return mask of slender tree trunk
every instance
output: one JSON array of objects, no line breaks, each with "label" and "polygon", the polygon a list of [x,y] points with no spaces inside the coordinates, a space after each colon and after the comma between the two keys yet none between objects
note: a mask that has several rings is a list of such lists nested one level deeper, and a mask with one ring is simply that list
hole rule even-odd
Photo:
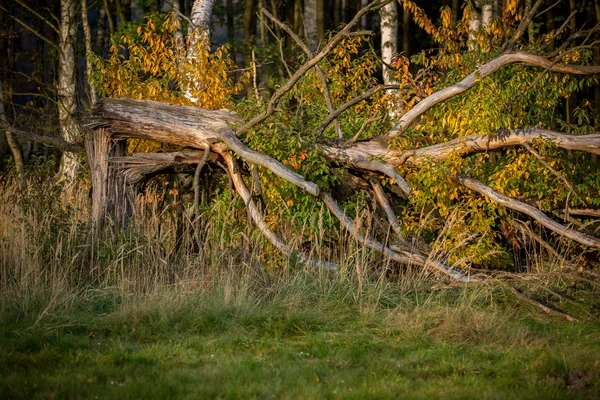
[{"label": "slender tree trunk", "polygon": [[[188,61],[194,64],[198,62],[198,49],[197,45],[199,41],[206,41],[208,46],[210,46],[210,23],[215,0],[197,0],[193,3],[190,19],[190,25],[188,31],[188,48],[187,55]],[[197,82],[190,81],[185,96],[194,103],[199,100],[193,96],[192,91],[202,89]]]},{"label": "slender tree trunk", "polygon": [[182,49],[184,45],[183,28],[182,29],[181,16],[182,12],[181,11],[179,0],[174,0],[172,5],[174,14],[174,18],[177,25],[177,28],[174,34],[175,44],[178,49]]},{"label": "slender tree trunk", "polygon": [[460,4],[459,0],[452,0],[452,4],[451,8],[454,20],[458,20],[459,19],[458,15],[459,15],[460,8]]},{"label": "slender tree trunk", "polygon": [[[366,30],[368,25],[367,16],[367,14],[366,14],[361,17],[360,25],[360,29],[362,30]],[[360,0],[360,8],[364,8],[368,3],[368,0]]]},{"label": "slender tree trunk", "polygon": [[[597,132],[600,128],[600,82],[597,82],[594,87],[595,109],[595,114],[597,119],[595,128]],[[600,26],[600,0],[595,0],[595,10],[596,24]],[[600,65],[600,49],[597,45],[594,49],[594,65]],[[600,40],[600,34],[597,34],[597,40]]]},{"label": "slender tree trunk", "polygon": [[302,0],[295,0],[294,3],[294,23],[293,28],[294,32],[300,36],[302,36],[304,22],[303,21]]},{"label": "slender tree trunk", "polygon": [[[397,41],[398,35],[398,14],[396,2],[391,2],[384,7],[380,9],[381,50],[383,66],[382,71],[384,84],[393,84],[397,81],[392,77],[393,71],[390,67],[392,63],[393,58],[396,54],[398,45]],[[398,107],[395,103],[394,98],[396,91],[388,90],[388,95],[390,96],[389,115],[392,119],[396,117]]]},{"label": "slender tree trunk", "polygon": [[254,32],[254,23],[253,25],[254,17],[254,11],[255,5],[254,0],[245,0],[245,6],[243,16],[243,24],[242,31],[243,39],[245,43],[249,44],[253,42]]},{"label": "slender tree trunk", "polygon": [[88,84],[89,94],[89,102],[91,109],[95,106],[97,102],[97,98],[95,89],[92,83],[92,67],[91,62],[93,54],[92,45],[91,31],[88,18],[88,13],[87,0],[81,0],[81,10],[83,31],[85,40],[86,62],[86,76]]},{"label": "slender tree trunk", "polygon": [[[16,170],[18,174],[22,173],[24,166],[24,161],[22,153],[21,147],[15,137],[10,132],[6,131],[6,142],[13,156],[14,161]],[[8,120],[6,116],[4,104],[4,92],[2,82],[0,79],[0,121],[8,125]]]},{"label": "slender tree trunk", "polygon": [[404,9],[403,10],[402,33],[402,51],[405,53],[409,53],[410,49],[410,16],[408,12]]},{"label": "slender tree trunk", "polygon": [[235,39],[235,32],[234,15],[234,11],[233,0],[226,0],[226,17],[227,25],[228,37],[229,41],[234,41]]},{"label": "slender tree trunk", "polygon": [[397,7],[395,2],[391,2],[380,10],[381,47],[381,51],[383,63],[383,76],[384,84],[396,83],[391,77],[392,70],[389,67],[395,54],[397,53],[398,17]]},{"label": "slender tree trunk", "polygon": [[341,0],[334,0],[333,7],[333,18],[334,28],[337,30],[341,22],[341,14],[343,13]]},{"label": "slender tree trunk", "polygon": [[304,5],[304,27],[306,34],[306,39],[309,47],[314,53],[317,48],[318,44],[317,14],[317,0],[305,0]]},{"label": "slender tree trunk", "polygon": [[119,19],[119,24],[123,24],[127,22],[129,20],[124,10],[122,5],[121,0],[114,0],[116,6],[117,16]]},{"label": "slender tree trunk", "polygon": [[468,46],[470,50],[474,50],[476,47],[475,40],[476,42],[476,34],[479,30],[481,26],[481,16],[480,12],[476,8],[468,7],[470,15],[469,24],[469,44]]},{"label": "slender tree trunk", "polygon": [[317,0],[317,45],[323,41],[325,34],[325,4],[324,0]]},{"label": "slender tree trunk", "polygon": [[[74,117],[76,110],[76,64],[74,42],[76,31],[75,17],[76,9],[76,0],[61,0],[61,12],[59,32],[59,56],[58,85],[57,89],[58,99],[57,103],[58,107],[60,133],[63,139],[69,142],[73,143],[77,141],[80,135],[79,129]],[[79,165],[76,154],[69,152],[64,152],[61,159],[60,171],[60,175],[69,182],[74,181]]]},{"label": "slender tree trunk", "polygon": [[265,25],[264,16],[262,12],[261,11],[263,7],[264,9],[264,1],[262,0],[258,0],[258,8],[257,12],[259,21],[259,28],[260,40],[263,45],[266,43],[266,38]]},{"label": "slender tree trunk", "polygon": [[109,31],[109,35],[111,36],[114,34],[115,30],[114,22],[112,16],[109,5],[108,0],[102,0],[103,4],[103,9],[105,10],[108,23]]}]

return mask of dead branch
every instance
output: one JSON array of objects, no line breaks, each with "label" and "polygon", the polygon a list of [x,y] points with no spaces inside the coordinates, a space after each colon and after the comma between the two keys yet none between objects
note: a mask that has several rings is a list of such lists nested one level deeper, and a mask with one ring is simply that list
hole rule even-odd
[{"label": "dead branch", "polygon": [[[267,16],[273,22],[286,32],[307,55],[309,58],[313,58],[314,54],[310,49],[293,31],[288,25],[279,20],[263,7],[260,11]],[[314,67],[319,77],[323,91],[323,95],[330,114],[334,112],[334,108],[329,89],[326,76],[324,72],[317,63]],[[339,121],[335,119],[335,127],[338,138],[343,139],[344,137]]]},{"label": "dead branch", "polygon": [[392,0],[385,0],[381,1],[374,1],[361,9],[347,25],[335,35],[330,40],[319,53],[304,64],[273,94],[264,112],[256,116],[242,127],[238,133],[244,132],[260,123],[274,113],[278,102],[285,94],[293,88],[296,84],[305,74],[305,73],[316,65],[330,53],[344,37],[353,36],[351,30],[360,20],[362,16],[368,12],[378,9]]},{"label": "dead branch", "polygon": [[321,135],[329,125],[334,120],[346,110],[362,101],[367,99],[376,93],[382,90],[399,89],[400,86],[396,84],[391,84],[385,85],[381,84],[371,88],[365,92],[358,96],[352,99],[345,103],[329,115],[321,124],[316,131],[317,135]]},{"label": "dead branch", "polygon": [[452,98],[467,91],[472,88],[483,79],[507,65],[518,63],[546,68],[553,72],[582,75],[596,74],[600,72],[600,66],[589,66],[557,64],[547,58],[537,55],[525,52],[515,52],[503,54],[489,61],[467,76],[457,83],[434,93],[424,99],[403,115],[387,134],[388,138],[396,136],[402,132],[407,128],[419,117],[436,105]]},{"label": "dead branch", "polygon": [[536,12],[543,2],[543,0],[537,0],[530,9],[526,12],[521,21],[513,37],[503,44],[501,51],[501,53],[507,50],[512,50],[515,44],[526,31],[529,26],[533,21]]},{"label": "dead branch", "polygon": [[231,149],[249,162],[263,166],[282,178],[315,196],[319,194],[319,187],[314,183],[307,180],[301,175],[289,169],[278,161],[249,148],[238,139],[233,131],[229,129],[229,125],[239,123],[242,119],[226,110],[208,110],[197,107],[178,106],[158,102],[127,99],[107,99],[94,110],[94,118],[86,125],[91,127],[108,126],[114,137],[127,137],[156,140],[185,147],[204,148],[208,146],[214,149],[218,147],[220,151],[226,150],[223,145]]},{"label": "dead branch", "polygon": [[579,322],[577,319],[569,315],[553,309],[527,296],[517,289],[507,284],[502,285],[507,288],[517,297],[521,300],[533,305],[539,309],[547,314],[565,319],[571,322]]},{"label": "dead branch", "polygon": [[367,247],[376,251],[382,254],[389,259],[405,264],[413,264],[421,266],[431,266],[438,271],[459,282],[467,282],[473,279],[465,275],[460,272],[450,268],[439,262],[430,262],[420,254],[410,252],[406,251],[401,254],[397,253],[381,243],[366,236],[355,228],[353,223],[332,197],[327,192],[321,192],[321,198],[329,210],[340,222],[341,226],[345,229],[358,241]]},{"label": "dead branch", "polygon": [[527,128],[525,129],[501,130],[490,136],[486,135],[471,135],[454,139],[450,141],[417,149],[410,150],[400,153],[375,140],[360,142],[348,148],[324,147],[325,154],[329,157],[355,162],[375,158],[379,158],[394,167],[404,164],[416,165],[427,160],[443,160],[456,153],[462,156],[467,156],[521,145],[539,140],[548,141],[561,149],[586,152],[592,154],[600,154],[600,133],[584,135],[569,135],[564,133],[537,128]]},{"label": "dead branch", "polygon": [[530,205],[503,195],[495,191],[488,186],[474,179],[465,176],[457,175],[454,179],[464,186],[489,198],[506,207],[523,213],[529,216],[547,228],[561,235],[569,238],[583,245],[600,249],[600,239],[568,228],[556,222],[534,207]]},{"label": "dead branch", "polygon": [[62,151],[66,151],[76,153],[81,153],[85,151],[84,147],[80,144],[67,142],[61,138],[41,135],[20,130],[7,123],[0,121],[0,129],[4,130],[25,140],[40,143],[52,147],[54,147]]},{"label": "dead branch", "polygon": [[289,257],[296,256],[303,262],[308,264],[314,267],[329,270],[338,270],[337,265],[325,262],[320,262],[309,259],[302,253],[296,252],[275,233],[270,229],[265,221],[261,211],[256,205],[249,191],[242,178],[237,161],[234,158],[228,151],[219,151],[219,153],[224,159],[226,163],[228,172],[236,190],[246,205],[249,215],[263,235],[280,251],[285,255]]}]

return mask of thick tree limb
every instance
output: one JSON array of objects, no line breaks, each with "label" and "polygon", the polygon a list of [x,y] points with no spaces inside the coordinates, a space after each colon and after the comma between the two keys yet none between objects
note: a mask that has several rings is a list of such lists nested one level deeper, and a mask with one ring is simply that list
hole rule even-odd
[{"label": "thick tree limb", "polygon": [[506,207],[523,213],[529,216],[541,224],[554,232],[571,239],[583,245],[600,249],[600,239],[568,228],[556,222],[534,207],[530,205],[503,195],[495,191],[488,186],[472,178],[460,175],[453,178],[464,186],[489,198]]},{"label": "thick tree limb", "polygon": [[[225,160],[229,174],[236,190],[246,205],[249,215],[263,235],[280,251],[285,255],[290,257],[294,255],[294,250],[269,228],[263,217],[262,213],[255,203],[250,192],[244,182],[241,175],[237,162],[229,152],[225,151],[218,151]],[[302,261],[316,268],[331,270],[338,270],[337,266],[333,264],[325,262],[319,262],[311,260],[301,253],[295,253]]]},{"label": "thick tree limb", "polygon": [[400,254],[392,250],[388,247],[364,235],[355,228],[353,223],[332,197],[327,192],[322,192],[321,197],[329,210],[340,222],[343,228],[352,234],[356,240],[363,244],[367,247],[376,251],[382,254],[389,259],[405,264],[413,264],[422,266],[429,265],[440,272],[459,282],[470,282],[472,279],[461,273],[438,262],[429,262],[426,258],[421,255],[416,253],[404,252]]},{"label": "thick tree limb", "polygon": [[226,110],[208,110],[196,107],[177,106],[158,102],[127,99],[107,99],[95,109],[94,116],[99,119],[89,122],[89,126],[109,126],[112,132],[116,136],[156,140],[185,147],[203,148],[219,146],[221,151],[224,151],[223,144],[251,163],[263,166],[282,178],[315,196],[319,194],[319,187],[314,183],[306,180],[303,176],[292,171],[276,160],[250,149],[239,140],[229,126],[241,122],[240,118]]},{"label": "thick tree limb", "polygon": [[467,91],[475,86],[478,82],[507,65],[518,63],[545,68],[553,72],[583,75],[594,74],[600,73],[600,66],[591,66],[555,64],[554,62],[544,57],[529,53],[523,52],[516,52],[503,54],[491,60],[482,66],[459,82],[453,85],[438,91],[429,96],[424,99],[403,115],[388,133],[387,137],[393,137],[398,135],[411,125],[415,120],[436,105],[452,98]]},{"label": "thick tree limb", "polygon": [[497,132],[490,136],[486,135],[473,135],[462,137],[443,143],[399,153],[379,142],[373,140],[365,142],[360,142],[348,148],[324,147],[325,155],[331,158],[344,159],[350,162],[364,161],[374,157],[380,159],[394,167],[405,163],[415,165],[428,159],[443,160],[456,153],[465,156],[531,143],[536,140],[549,141],[558,147],[566,150],[581,151],[600,155],[600,133],[584,135],[571,135],[539,128],[528,128],[524,129],[502,130]]}]

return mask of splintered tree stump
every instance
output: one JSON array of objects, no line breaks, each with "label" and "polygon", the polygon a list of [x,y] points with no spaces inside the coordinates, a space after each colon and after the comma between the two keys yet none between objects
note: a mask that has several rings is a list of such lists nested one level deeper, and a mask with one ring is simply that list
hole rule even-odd
[{"label": "splintered tree stump", "polygon": [[113,221],[117,226],[127,227],[132,211],[133,198],[131,188],[127,183],[126,178],[120,171],[110,167],[110,158],[115,157],[123,157],[126,153],[126,141],[112,138],[108,130],[103,127],[88,131],[85,137],[85,145],[90,171],[90,178],[92,189],[92,202],[90,218],[90,225],[95,232],[103,229],[108,221]]}]

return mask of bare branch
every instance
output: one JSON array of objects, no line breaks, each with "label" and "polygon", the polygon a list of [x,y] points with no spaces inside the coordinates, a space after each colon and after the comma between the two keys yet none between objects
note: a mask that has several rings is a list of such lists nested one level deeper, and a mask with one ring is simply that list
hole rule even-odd
[{"label": "bare branch", "polygon": [[[291,28],[279,20],[263,7],[260,11],[267,16],[272,21],[287,33],[306,54],[310,58],[314,57],[313,53],[310,49],[293,31]],[[318,64],[314,66],[320,79],[324,97],[330,114],[334,112],[334,108],[325,74]],[[344,137],[339,121],[335,120],[335,126],[338,138],[343,139]]]},{"label": "bare branch", "polygon": [[394,137],[401,133],[407,128],[419,117],[436,105],[452,98],[467,91],[477,85],[478,82],[507,65],[518,63],[546,68],[553,72],[583,75],[595,74],[600,73],[600,66],[589,66],[556,64],[552,61],[544,57],[529,53],[523,52],[514,52],[500,55],[481,66],[474,72],[469,75],[459,82],[432,94],[424,99],[403,115],[388,133],[388,137]]},{"label": "bare branch", "polygon": [[319,262],[311,260],[301,253],[297,253],[276,234],[270,230],[261,212],[252,198],[251,194],[243,180],[237,162],[229,152],[225,151],[218,151],[225,160],[228,172],[233,182],[235,189],[240,195],[246,206],[250,216],[263,235],[280,251],[288,257],[295,255],[302,261],[316,268],[331,270],[336,270],[339,268],[334,264],[323,262]]},{"label": "bare branch", "polygon": [[568,228],[556,222],[534,207],[530,205],[503,195],[495,191],[488,186],[472,178],[459,175],[453,178],[466,187],[485,196],[506,207],[523,213],[529,216],[541,224],[554,232],[571,239],[583,245],[600,249],[600,239]]},{"label": "bare branch", "polygon": [[528,303],[533,305],[542,311],[550,315],[556,316],[567,320],[571,322],[579,322],[577,319],[569,315],[553,309],[537,301],[530,298],[517,289],[507,284],[503,285],[508,288],[512,293],[520,299]]},{"label": "bare branch", "polygon": [[39,32],[17,17],[13,15],[5,8],[0,5],[0,9],[1,9],[6,12],[13,19],[23,27],[29,31],[37,37],[48,44],[50,46],[57,50],[59,50],[59,48],[57,44],[53,42],[49,39],[41,34]]},{"label": "bare branch", "polygon": [[467,276],[438,262],[429,262],[426,258],[419,254],[406,252],[404,254],[400,254],[392,250],[388,247],[372,239],[367,237],[363,234],[355,229],[353,223],[336,202],[328,193],[322,191],[321,197],[327,207],[334,216],[339,220],[342,227],[352,234],[356,240],[363,244],[367,247],[381,253],[386,257],[392,260],[405,264],[414,264],[422,266],[429,265],[438,271],[446,275],[459,282],[469,282],[473,280]]},{"label": "bare branch", "polygon": [[509,51],[513,49],[513,48],[516,43],[525,32],[530,24],[532,23],[533,19],[538,8],[540,7],[544,0],[537,0],[534,4],[523,17],[515,34],[511,39],[504,43],[500,51],[502,53],[507,50]]},{"label": "bare branch", "polygon": [[375,10],[390,2],[391,0],[376,1],[376,0],[361,9],[349,23],[330,40],[316,56],[309,60],[298,69],[290,79],[273,94],[264,112],[256,116],[242,127],[239,131],[241,133],[251,128],[260,123],[274,113],[278,102],[288,91],[292,89],[299,80],[303,77],[306,72],[312,68],[328,55],[343,38],[351,35],[350,29],[354,27],[359,22],[361,17],[368,12]]},{"label": "bare branch", "polygon": [[76,153],[81,153],[85,151],[83,146],[79,144],[67,142],[61,138],[46,136],[20,130],[6,123],[0,121],[0,128],[10,133],[23,139],[44,144],[45,145],[56,148],[62,151],[66,151]]},{"label": "bare branch", "polygon": [[15,0],[19,5],[26,9],[45,23],[58,34],[60,32],[59,31],[58,27],[51,22],[33,9],[21,0]]},{"label": "bare branch", "polygon": [[395,84],[391,84],[387,85],[380,84],[371,88],[360,95],[352,99],[345,103],[329,115],[316,130],[316,134],[322,134],[330,123],[346,110],[362,101],[367,99],[379,91],[383,90],[394,89],[399,89],[399,85]]}]

